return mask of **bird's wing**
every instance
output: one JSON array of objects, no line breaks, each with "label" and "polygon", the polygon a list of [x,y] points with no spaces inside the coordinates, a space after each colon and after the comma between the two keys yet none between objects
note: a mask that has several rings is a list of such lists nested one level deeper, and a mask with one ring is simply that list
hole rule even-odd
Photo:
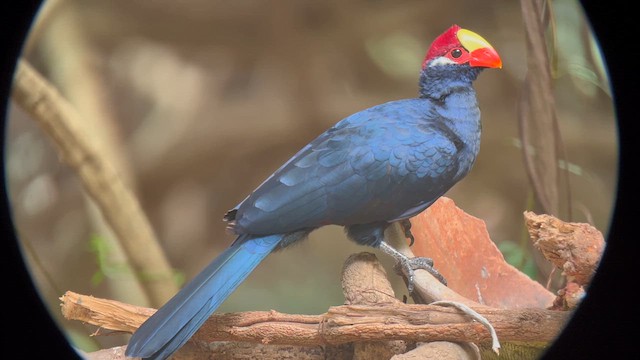
[{"label": "bird's wing", "polygon": [[410,209],[422,206],[426,207],[452,185],[451,178],[457,170],[455,157],[459,150],[456,140],[440,125],[442,119],[417,99],[397,101],[377,106],[355,114],[343,120],[317,138],[299,152],[278,170],[232,211],[235,231],[239,233],[267,234],[289,232],[332,224],[344,225],[399,218]]}]

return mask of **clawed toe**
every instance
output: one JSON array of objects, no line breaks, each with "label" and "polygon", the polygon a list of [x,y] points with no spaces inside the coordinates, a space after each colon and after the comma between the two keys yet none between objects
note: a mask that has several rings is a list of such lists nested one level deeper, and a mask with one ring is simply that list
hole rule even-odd
[{"label": "clawed toe", "polygon": [[404,219],[406,220],[402,220],[399,222],[403,230],[404,234],[406,238],[410,239],[410,243],[409,246],[413,246],[415,239],[411,231],[411,229],[412,225],[409,219]]},{"label": "clawed toe", "polygon": [[415,270],[421,269],[427,271],[442,283],[446,286],[447,282],[446,280],[433,266],[434,263],[432,259],[423,257],[417,257],[413,258],[407,258],[398,262],[396,265],[396,271],[402,272],[407,278],[407,286],[409,293],[412,293],[414,288]]},{"label": "clawed toe", "polygon": [[421,269],[426,270],[443,284],[447,285],[446,279],[433,267],[434,263],[432,259],[424,257],[418,257],[410,258],[388,245],[386,242],[382,241],[379,246],[381,250],[393,257],[397,261],[395,269],[399,274],[407,276],[407,287],[410,293],[412,293],[414,288],[414,281],[415,277],[414,270]]}]

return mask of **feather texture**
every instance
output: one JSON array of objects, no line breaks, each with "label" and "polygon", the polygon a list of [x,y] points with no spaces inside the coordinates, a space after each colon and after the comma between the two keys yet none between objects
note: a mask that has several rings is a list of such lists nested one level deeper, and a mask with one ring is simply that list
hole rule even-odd
[{"label": "feather texture", "polygon": [[[314,229],[329,224],[344,225],[348,237],[360,244],[377,247],[382,243],[385,229],[393,222],[406,219],[424,210],[466,175],[475,161],[480,145],[480,113],[472,84],[485,65],[490,68],[502,66],[499,57],[486,41],[470,31],[464,31],[464,42],[473,44],[472,52],[466,52],[458,38],[460,27],[453,26],[437,39],[424,61],[420,76],[419,98],[393,101],[369,108],[345,118],[304,147],[224,217],[230,229],[238,235],[236,241],[135,332],[126,350],[126,355],[163,360],[179,349],[270,252],[305,238]],[[464,59],[472,59],[479,67]]]},{"label": "feather texture", "polygon": [[140,327],[131,338],[126,351],[127,356],[133,356],[152,359],[164,359],[181,347],[200,327],[203,323],[254,269],[279,243],[283,239],[283,235],[274,235],[263,237],[254,237],[243,234],[238,239],[183,288]]}]

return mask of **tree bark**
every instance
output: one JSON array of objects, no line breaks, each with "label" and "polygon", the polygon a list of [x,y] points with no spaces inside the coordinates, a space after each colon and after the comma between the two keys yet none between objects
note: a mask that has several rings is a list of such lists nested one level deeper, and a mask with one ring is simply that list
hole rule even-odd
[{"label": "tree bark", "polygon": [[[194,336],[193,340],[206,342],[221,341],[237,341],[267,344],[316,346],[345,344],[351,342],[401,340],[420,342],[428,341],[485,342],[491,341],[489,333],[480,323],[470,321],[455,308],[417,304],[404,304],[399,302],[394,304],[373,305],[346,305],[331,307],[326,313],[319,315],[303,315],[285,314],[274,311],[262,311],[220,314],[214,314]],[[485,307],[478,307],[474,309],[492,323],[501,340],[519,342],[551,342],[562,328],[570,314],[566,312],[540,309],[497,309]],[[70,320],[77,320],[101,327],[95,334],[100,334],[107,330],[132,332],[156,310],[148,308],[139,307],[112,300],[102,299],[70,292],[61,297],[63,315]]]}]

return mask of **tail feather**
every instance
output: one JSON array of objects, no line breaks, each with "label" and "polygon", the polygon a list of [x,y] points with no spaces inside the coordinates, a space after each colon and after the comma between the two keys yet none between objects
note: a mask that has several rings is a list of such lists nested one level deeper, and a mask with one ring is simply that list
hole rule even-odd
[{"label": "tail feather", "polygon": [[126,350],[126,356],[156,359],[165,359],[182,346],[200,327],[206,320],[255,268],[282,240],[283,235],[273,235],[262,237],[253,237],[246,235],[241,235],[231,246],[222,253],[190,282],[152,316],[135,332],[130,340]]}]

